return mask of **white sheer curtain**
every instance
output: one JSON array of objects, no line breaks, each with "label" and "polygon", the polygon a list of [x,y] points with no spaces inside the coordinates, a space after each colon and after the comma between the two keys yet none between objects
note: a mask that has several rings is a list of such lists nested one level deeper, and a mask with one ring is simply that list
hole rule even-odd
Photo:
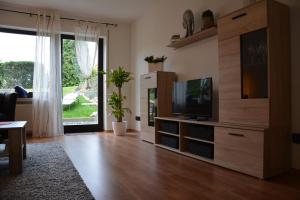
[{"label": "white sheer curtain", "polygon": [[83,76],[87,81],[87,87],[89,87],[89,85],[88,80],[92,73],[92,72],[94,65],[95,67],[98,50],[98,44],[99,38],[103,32],[103,28],[98,25],[93,23],[79,22],[78,21],[78,25],[75,28],[75,42],[76,54],[77,62],[80,67],[80,70]]},{"label": "white sheer curtain", "polygon": [[45,11],[42,15],[38,12],[37,23],[36,55],[35,58],[33,88],[33,137],[49,137],[61,135],[63,134],[62,116],[62,109],[61,72],[61,55],[60,53],[61,49],[60,42],[61,44],[60,35],[60,17],[56,14],[50,14],[50,17],[47,17]]}]

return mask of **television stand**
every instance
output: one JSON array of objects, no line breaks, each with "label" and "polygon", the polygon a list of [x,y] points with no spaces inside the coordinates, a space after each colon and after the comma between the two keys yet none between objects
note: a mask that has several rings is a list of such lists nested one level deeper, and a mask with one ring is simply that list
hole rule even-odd
[{"label": "television stand", "polygon": [[155,145],[159,147],[164,148],[188,156],[211,163],[215,163],[214,156],[214,128],[217,124],[217,122],[209,121],[205,121],[199,122],[195,117],[192,121],[190,116],[179,116],[177,117],[156,117],[155,120]]},{"label": "television stand", "polygon": [[188,120],[192,119],[188,116],[182,115],[180,115],[178,116],[175,117],[182,120]]},{"label": "television stand", "polygon": [[208,121],[210,119],[207,117],[196,117],[195,120],[198,121]]},{"label": "television stand", "polygon": [[187,116],[181,115],[183,116],[179,116],[176,118],[183,120],[200,121],[209,121],[210,118],[206,117],[196,116]]},{"label": "television stand", "polygon": [[162,148],[187,156],[213,164],[238,171],[250,175],[261,178],[268,177],[268,174],[264,174],[263,159],[263,153],[264,145],[263,141],[265,137],[264,132],[266,128],[264,127],[254,127],[237,124],[231,124],[208,120],[206,121],[201,121],[186,119],[181,119],[178,117],[155,117],[155,146]]}]

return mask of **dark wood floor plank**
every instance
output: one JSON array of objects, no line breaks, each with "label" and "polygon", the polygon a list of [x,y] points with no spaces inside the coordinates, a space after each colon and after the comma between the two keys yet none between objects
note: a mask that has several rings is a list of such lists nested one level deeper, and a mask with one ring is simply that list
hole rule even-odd
[{"label": "dark wood floor plank", "polygon": [[137,136],[133,135],[118,137],[110,133],[98,133],[96,134],[87,134],[69,135],[52,139],[31,139],[28,141],[32,143],[39,142],[46,142],[57,140],[63,143],[65,150],[96,199],[141,199],[145,200],[162,199],[173,199],[177,200],[196,199],[248,200],[252,199],[259,200],[279,199],[300,200],[300,175],[299,171],[293,170],[289,173],[267,180],[262,180],[219,167],[156,147],[151,144],[141,141]]}]

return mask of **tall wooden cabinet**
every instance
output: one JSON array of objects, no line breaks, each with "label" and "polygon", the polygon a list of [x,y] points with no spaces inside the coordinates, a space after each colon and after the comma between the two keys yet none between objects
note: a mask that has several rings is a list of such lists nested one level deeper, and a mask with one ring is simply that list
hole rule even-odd
[{"label": "tall wooden cabinet", "polygon": [[232,124],[240,124],[240,129],[220,128],[215,129],[215,160],[230,168],[237,169],[247,173],[261,177],[269,177],[280,173],[288,169],[290,165],[290,75],[289,7],[272,0],[263,0],[220,18],[218,22],[219,56],[220,71],[219,90],[219,119],[220,123]]},{"label": "tall wooden cabinet", "polygon": [[[191,157],[260,178],[266,178],[277,175],[288,170],[290,166],[291,143],[290,124],[290,55],[289,26],[289,8],[283,4],[270,0],[263,0],[222,17],[218,21],[219,59],[219,121],[196,121],[158,115],[155,126],[155,145]],[[159,78],[152,83],[142,82],[142,99],[142,105],[145,105],[147,92],[146,88],[159,86]],[[158,105],[169,110],[169,99],[164,103],[159,95],[171,95],[163,92],[158,94]],[[147,121],[143,120],[142,126],[146,130],[151,131],[151,142],[154,132],[153,128],[146,129]],[[146,108],[142,108],[142,118],[146,119]],[[147,79],[148,75],[143,75],[142,80]],[[157,91],[172,91],[163,89]]]},{"label": "tall wooden cabinet", "polygon": [[172,94],[173,84],[176,80],[176,76],[174,72],[169,72],[158,71],[142,75],[141,76],[141,80],[140,101],[141,123],[141,134],[142,140],[154,143],[155,137],[155,121],[154,117],[167,117],[171,116],[172,110]]}]

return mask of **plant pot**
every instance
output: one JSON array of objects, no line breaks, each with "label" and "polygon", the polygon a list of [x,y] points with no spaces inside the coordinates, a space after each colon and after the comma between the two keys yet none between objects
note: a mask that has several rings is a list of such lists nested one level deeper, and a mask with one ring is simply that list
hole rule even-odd
[{"label": "plant pot", "polygon": [[118,136],[120,136],[125,135],[125,134],[127,130],[127,121],[122,121],[124,122],[112,122],[112,126],[114,134]]},{"label": "plant pot", "polygon": [[160,62],[156,63],[149,63],[148,66],[148,71],[150,72],[159,71],[163,71],[163,62]]}]

